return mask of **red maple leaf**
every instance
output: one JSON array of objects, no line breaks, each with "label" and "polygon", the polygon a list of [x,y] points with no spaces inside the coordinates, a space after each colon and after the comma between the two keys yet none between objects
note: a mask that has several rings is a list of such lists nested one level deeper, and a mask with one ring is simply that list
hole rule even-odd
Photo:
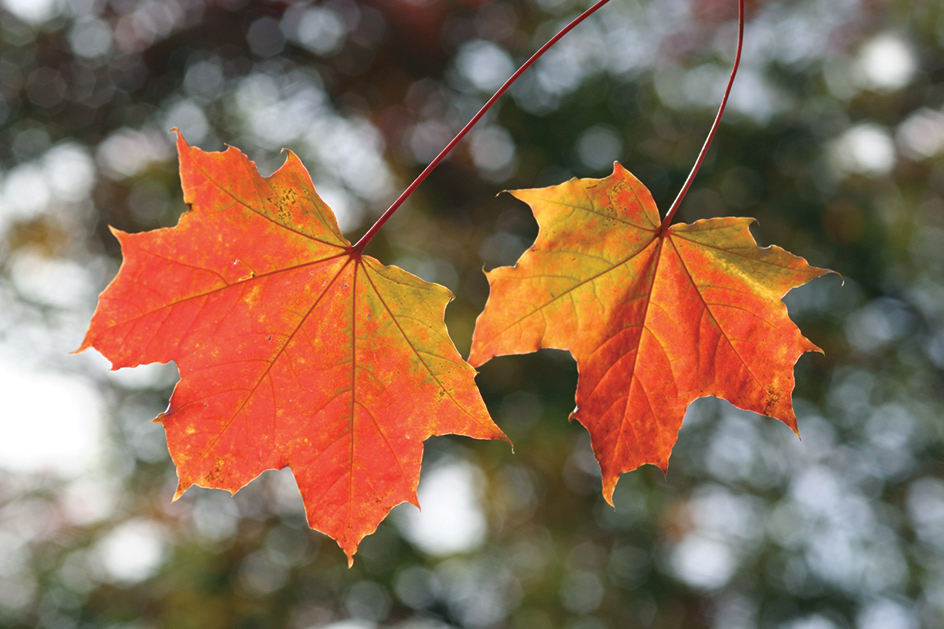
[{"label": "red maple leaf", "polygon": [[191,147],[177,134],[183,195],[190,208],[175,227],[132,235],[115,230],[125,259],[117,276],[102,295],[80,351],[92,346],[111,360],[114,369],[155,362],[176,361],[181,377],[166,412],[160,416],[179,478],[176,498],[192,485],[237,491],[265,470],[291,467],[303,497],[310,526],[335,538],[351,560],[362,537],[372,532],[394,506],[405,501],[415,504],[424,440],[432,435],[459,434],[477,438],[506,438],[489,416],[474,380],[475,371],[460,357],[446,331],[442,315],[452,294],[446,289],[357,253],[341,234],[333,213],[315,192],[309,175],[294,153],[270,178],[262,178],[253,164],[235,148],[212,154]]},{"label": "red maple leaf", "polygon": [[792,406],[793,368],[801,353],[820,350],[800,334],[781,299],[790,289],[826,273],[778,247],[758,248],[749,231],[750,218],[717,218],[660,229],[660,217],[649,191],[618,163],[612,175],[603,179],[576,179],[550,188],[513,191],[513,195],[529,204],[539,225],[539,237],[514,266],[489,271],[490,297],[476,324],[469,362],[477,367],[497,355],[528,353],[545,347],[571,350],[579,370],[574,417],[590,431],[592,446],[602,469],[604,497],[611,502],[618,475],[650,462],[665,470],[688,404],[701,396],[715,396],[729,400],[735,406],[780,419],[796,432],[796,419]]}]

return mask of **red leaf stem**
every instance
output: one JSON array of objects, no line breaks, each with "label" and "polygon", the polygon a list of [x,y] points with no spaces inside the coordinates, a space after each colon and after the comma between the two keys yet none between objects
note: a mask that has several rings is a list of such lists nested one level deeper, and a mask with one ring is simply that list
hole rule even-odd
[{"label": "red leaf stem", "polygon": [[406,200],[425,179],[445,158],[504,93],[516,82],[519,77],[564,36],[583,21],[603,6],[610,0],[599,0],[567,25],[527,60],[496,92],[483,106],[478,112],[459,132],[455,137],[403,192],[375,223],[352,248],[354,253],[361,253],[373,237]]},{"label": "red leaf stem", "polygon": [[659,227],[659,233],[664,232],[671,223],[691,185],[705,157],[721,121],[733,84],[740,62],[743,43],[744,21],[744,0],[738,0],[739,7],[738,18],[738,37],[735,58],[730,76],[720,106],[709,133],[694,165],[683,186]]}]

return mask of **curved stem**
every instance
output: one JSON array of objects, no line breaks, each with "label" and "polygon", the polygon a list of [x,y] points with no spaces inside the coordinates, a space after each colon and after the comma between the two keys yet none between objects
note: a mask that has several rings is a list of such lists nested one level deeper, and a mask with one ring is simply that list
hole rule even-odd
[{"label": "curved stem", "polygon": [[719,125],[727,103],[740,62],[743,42],[744,22],[744,0],[738,0],[739,7],[738,11],[738,34],[737,47],[733,67],[719,109],[709,133],[695,163],[682,188],[666,215],[659,228],[659,233],[664,232],[670,224],[689,189],[705,157]]},{"label": "curved stem", "polygon": [[359,255],[374,236],[404,202],[426,178],[445,158],[494,104],[528,68],[532,65],[549,49],[571,30],[603,6],[610,0],[598,0],[597,2],[568,24],[527,60],[498,90],[483,106],[479,111],[459,132],[454,138],[395,201],[350,250]]}]

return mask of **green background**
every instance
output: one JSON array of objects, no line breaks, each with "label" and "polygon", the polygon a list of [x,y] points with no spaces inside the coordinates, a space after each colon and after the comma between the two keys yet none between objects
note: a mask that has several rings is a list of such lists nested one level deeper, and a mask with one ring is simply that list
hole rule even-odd
[{"label": "green background", "polygon": [[[939,1],[749,1],[744,61],[720,132],[679,214],[682,221],[728,215],[756,217],[755,236],[838,272],[791,292],[784,301],[805,335],[826,351],[799,359],[795,400],[802,442],[780,423],[707,398],[689,408],[667,475],[650,466],[622,476],[612,509],[604,501],[585,429],[569,422],[577,369],[565,351],[499,358],[483,366],[477,381],[494,417],[516,446],[446,437],[429,440],[420,492],[424,515],[401,506],[363,543],[351,570],[334,542],[306,528],[301,503],[289,471],[266,473],[235,496],[195,487],[171,505],[176,478],[160,426],[148,422],[165,408],[177,375],[172,365],[112,373],[94,350],[75,356],[99,293],[115,275],[121,257],[108,225],[133,232],[173,225],[183,209],[170,126],[207,151],[237,145],[268,174],[281,164],[283,146],[299,154],[351,240],[356,239],[518,65],[589,3],[564,0],[331,0],[322,3],[249,0],[1,0],[0,5],[0,567],[0,627],[218,628],[657,628],[912,629],[944,626],[944,10]],[[489,291],[481,269],[514,263],[538,230],[527,208],[500,191],[608,175],[617,159],[645,183],[664,212],[683,183],[714,116],[732,60],[736,34],[735,0],[613,0],[534,66],[370,244],[367,253],[452,289],[456,296],[445,318],[463,356]]]}]

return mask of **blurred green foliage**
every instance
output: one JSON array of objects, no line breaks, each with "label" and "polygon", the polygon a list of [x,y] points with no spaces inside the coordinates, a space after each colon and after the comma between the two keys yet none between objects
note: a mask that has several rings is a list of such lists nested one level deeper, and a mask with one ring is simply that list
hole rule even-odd
[{"label": "blurred green foliage", "polygon": [[[1,0],[0,5],[0,382],[5,446],[0,451],[0,627],[218,628],[658,628],[911,629],[944,625],[944,6],[938,0],[755,0],[748,3],[745,57],[721,131],[680,213],[683,221],[728,214],[756,217],[755,235],[843,275],[818,280],[786,296],[793,319],[826,356],[806,355],[797,364],[796,406],[803,442],[780,424],[708,398],[689,410],[667,475],[648,467],[622,477],[611,509],[599,495],[599,474],[584,429],[568,422],[577,370],[563,351],[493,359],[476,380],[496,420],[516,446],[441,437],[428,442],[420,496],[424,515],[401,506],[362,546],[352,570],[332,541],[308,529],[290,472],[268,472],[235,496],[196,488],[171,505],[175,477],[160,427],[147,422],[164,408],[176,377],[172,366],[114,374],[94,355],[73,356],[100,290],[113,277],[121,256],[107,226],[135,232],[174,224],[183,209],[169,127],[180,127],[190,143],[211,151],[237,145],[267,173],[279,166],[282,146],[298,152],[350,239],[355,240],[521,62],[589,3],[566,0]],[[463,354],[488,293],[481,268],[512,264],[537,233],[527,208],[499,191],[607,175],[617,158],[649,187],[664,212],[691,167],[721,96],[735,44],[735,0],[614,0],[538,62],[372,242],[368,253],[450,288],[457,295],[445,318]]]}]

